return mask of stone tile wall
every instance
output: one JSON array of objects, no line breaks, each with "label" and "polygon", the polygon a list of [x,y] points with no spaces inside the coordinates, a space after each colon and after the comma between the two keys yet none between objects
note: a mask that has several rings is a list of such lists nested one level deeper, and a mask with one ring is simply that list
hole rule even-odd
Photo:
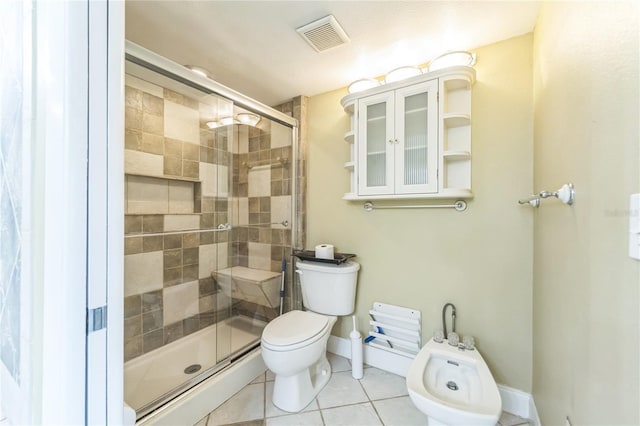
[{"label": "stone tile wall", "polygon": [[[299,96],[290,101],[274,107],[276,109],[295,118],[298,122],[298,149],[296,161],[297,162],[296,193],[291,197],[295,198],[295,212],[296,220],[293,226],[296,226],[295,239],[291,244],[293,249],[304,249],[306,246],[306,223],[307,219],[306,196],[306,188],[307,150],[308,142],[307,131],[308,127],[307,118],[307,111],[308,97],[304,96]],[[297,309],[302,309],[302,300],[300,284],[293,271],[296,259],[289,255],[288,262],[287,277],[285,281],[285,306],[286,310]]]},{"label": "stone tile wall", "polygon": [[[210,110],[219,100],[203,99],[197,100],[127,75],[125,118],[126,133],[125,154],[126,189],[125,244],[125,361],[162,346],[232,315],[239,314],[267,321],[278,315],[276,309],[240,300],[232,300],[221,290],[210,274],[215,270],[235,266],[280,271],[282,258],[290,262],[291,244],[291,161],[285,167],[266,165],[249,168],[246,163],[267,162],[278,157],[291,159],[291,129],[263,118],[256,128],[241,125],[226,126],[212,131],[204,124],[211,119]],[[232,223],[232,232],[216,230],[217,225]],[[290,226],[270,225],[285,220]]]}]

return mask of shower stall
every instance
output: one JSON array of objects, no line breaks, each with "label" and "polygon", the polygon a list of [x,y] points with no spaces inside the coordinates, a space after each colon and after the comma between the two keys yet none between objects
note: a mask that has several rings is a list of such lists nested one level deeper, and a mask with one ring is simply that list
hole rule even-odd
[{"label": "shower stall", "polygon": [[292,247],[297,245],[299,210],[297,121],[288,115],[263,105],[128,42],[125,70],[125,274],[124,362],[125,402],[135,410],[137,418],[145,416],[186,390],[233,365],[234,361],[259,347],[261,333],[266,323],[278,315],[282,301],[281,286],[286,280],[288,297],[293,290],[291,268],[285,273],[282,262],[290,263]]}]

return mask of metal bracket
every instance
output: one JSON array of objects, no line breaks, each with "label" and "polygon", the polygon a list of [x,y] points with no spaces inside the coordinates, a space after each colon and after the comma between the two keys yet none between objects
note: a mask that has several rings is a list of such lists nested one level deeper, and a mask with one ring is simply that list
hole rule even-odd
[{"label": "metal bracket", "polygon": [[107,324],[107,306],[105,305],[100,307],[89,309],[87,311],[87,334],[93,332],[106,328]]}]

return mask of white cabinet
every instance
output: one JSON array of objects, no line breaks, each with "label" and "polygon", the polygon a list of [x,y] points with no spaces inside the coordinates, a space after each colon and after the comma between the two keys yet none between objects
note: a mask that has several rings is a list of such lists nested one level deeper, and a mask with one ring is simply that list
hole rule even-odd
[{"label": "white cabinet", "polygon": [[358,125],[357,129],[358,145],[358,195],[370,195],[420,194],[437,192],[437,168],[438,164],[437,151],[437,79],[399,89],[365,97],[358,99]]},{"label": "white cabinet", "polygon": [[345,141],[351,144],[351,160],[344,164],[351,176],[351,191],[342,198],[349,200],[372,199],[420,198],[471,198],[471,87],[476,73],[471,67],[454,67],[346,96],[341,100],[345,111],[351,114],[351,129],[345,136]]}]

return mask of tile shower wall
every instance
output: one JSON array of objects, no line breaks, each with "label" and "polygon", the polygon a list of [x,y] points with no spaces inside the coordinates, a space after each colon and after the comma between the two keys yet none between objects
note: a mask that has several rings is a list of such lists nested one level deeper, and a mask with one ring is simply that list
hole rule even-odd
[{"label": "tile shower wall", "polygon": [[215,269],[227,267],[230,263],[228,249],[229,231],[215,231],[217,224],[227,222],[229,213],[228,173],[231,160],[228,131],[211,132],[204,123],[209,106],[175,92],[127,75],[125,91],[125,184],[125,361],[167,344],[227,317],[229,301],[217,291],[210,273]]},{"label": "tile shower wall", "polygon": [[[232,315],[239,314],[266,321],[275,317],[279,310],[241,300],[230,301],[210,275],[215,270],[237,265],[262,270],[280,271],[283,257],[291,263],[291,174],[292,140],[290,128],[264,119],[255,128],[242,125],[227,126],[212,131],[204,124],[210,117],[209,106],[167,89],[127,76],[126,82],[125,155],[126,188],[125,245],[125,361],[162,346],[228,317],[230,305]],[[290,160],[283,166],[267,164],[278,157]],[[233,224],[232,231],[217,231],[216,226],[227,223]],[[288,221],[288,227],[271,223]],[[287,281],[291,281],[290,269]]]},{"label": "tile shower wall", "polygon": [[[295,239],[291,244],[294,249],[301,249],[306,247],[306,168],[307,149],[308,143],[307,130],[308,126],[307,121],[307,111],[308,97],[304,96],[300,96],[273,108],[298,120],[298,145],[296,163],[297,161],[296,192],[294,195],[295,201],[295,213],[296,220],[293,226],[296,226]],[[285,284],[285,306],[286,310],[297,309],[302,309],[301,287],[298,280],[293,272],[293,259],[289,256],[288,261],[289,266],[287,270]]]},{"label": "tile shower wall", "polygon": [[[236,126],[236,145],[233,156],[233,190],[236,215],[233,219],[234,228],[232,234],[233,266],[240,266],[276,272],[280,271],[283,258],[290,262],[291,247],[292,201],[292,138],[291,129],[275,122],[263,119],[256,127]],[[234,313],[249,315],[261,320],[268,321],[278,316],[279,309],[255,304],[245,301],[236,301],[234,305]]]}]

